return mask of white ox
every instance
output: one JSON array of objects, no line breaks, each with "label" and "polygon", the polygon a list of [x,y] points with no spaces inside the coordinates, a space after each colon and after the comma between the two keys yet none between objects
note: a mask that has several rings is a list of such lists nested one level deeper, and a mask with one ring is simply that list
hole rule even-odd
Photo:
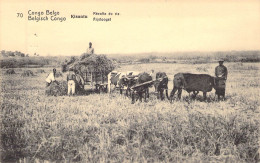
[{"label": "white ox", "polygon": [[111,93],[111,85],[114,85],[114,87],[121,88],[121,86],[119,82],[121,78],[122,79],[123,77],[132,76],[137,76],[141,73],[136,71],[131,71],[121,72],[113,71],[109,73],[108,76],[108,93]]}]

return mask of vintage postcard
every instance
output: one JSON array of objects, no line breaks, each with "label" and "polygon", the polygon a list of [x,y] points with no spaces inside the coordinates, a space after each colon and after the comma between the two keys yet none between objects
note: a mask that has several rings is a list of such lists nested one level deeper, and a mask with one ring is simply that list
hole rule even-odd
[{"label": "vintage postcard", "polygon": [[0,162],[165,162],[260,162],[260,112],[259,108],[260,88],[260,0],[199,0],[195,1],[189,0],[132,0],[111,1],[105,0],[66,0],[62,1],[54,0],[0,0],[0,64],[1,68],[0,79],[1,84],[0,143]]}]

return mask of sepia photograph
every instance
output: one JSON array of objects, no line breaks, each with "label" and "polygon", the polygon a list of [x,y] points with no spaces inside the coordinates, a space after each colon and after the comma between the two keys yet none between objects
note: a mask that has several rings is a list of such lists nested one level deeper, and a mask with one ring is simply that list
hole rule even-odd
[{"label": "sepia photograph", "polygon": [[0,99],[0,162],[7,163],[65,163],[76,162],[80,163],[127,162],[149,163],[154,162],[184,162],[199,163],[246,162],[255,163],[260,162],[260,7],[259,0],[140,0],[102,0],[98,1],[90,0],[0,0],[0,86],[1,90]]}]

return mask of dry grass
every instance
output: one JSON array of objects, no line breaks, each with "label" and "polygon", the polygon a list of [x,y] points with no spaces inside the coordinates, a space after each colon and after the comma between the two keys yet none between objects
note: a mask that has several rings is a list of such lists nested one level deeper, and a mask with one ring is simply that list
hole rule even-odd
[{"label": "dry grass", "polygon": [[[137,102],[131,106],[131,100],[115,92],[111,94],[93,94],[85,96],[77,96],[73,97],[63,96],[58,97],[46,96],[44,91],[46,74],[41,74],[34,78],[21,78],[18,74],[1,76],[1,87],[2,91],[1,98],[1,147],[2,159],[11,159],[25,158],[29,163],[36,159],[56,161],[107,162],[181,162],[185,161],[192,162],[200,161],[209,162],[256,162],[259,157],[257,150],[259,150],[259,78],[258,70],[247,68],[234,69],[234,63],[227,64],[229,72],[227,87],[227,100],[218,102],[214,100],[214,92],[208,93],[208,102],[200,102],[201,95],[195,100],[191,100],[185,90],[182,96],[182,100],[176,101],[172,104],[167,101],[158,101],[153,94],[147,103]],[[215,65],[159,64],[141,64],[121,67],[121,70],[149,71],[153,69],[157,71],[164,71],[172,78],[175,73],[182,72],[202,73],[196,68],[200,66],[207,67],[207,73],[213,75]],[[62,82],[66,75],[57,79]],[[260,64],[250,64],[258,68]],[[171,80],[168,87],[173,88]],[[247,63],[242,65],[248,67]]]}]

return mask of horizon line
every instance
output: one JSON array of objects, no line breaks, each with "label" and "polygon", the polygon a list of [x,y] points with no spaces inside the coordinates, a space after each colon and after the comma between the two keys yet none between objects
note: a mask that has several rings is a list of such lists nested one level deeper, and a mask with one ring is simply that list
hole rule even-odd
[{"label": "horizon line", "polygon": [[[187,53],[208,53],[225,52],[251,52],[255,51],[256,52],[260,52],[260,49],[256,49],[252,50],[253,49],[248,49],[246,50],[211,50],[213,51],[207,50],[194,50],[180,51],[164,52],[154,51],[148,52],[144,52],[126,53],[120,53],[122,52],[114,53],[106,53],[108,54],[102,53],[96,53],[94,54],[101,55],[127,55],[125,56],[134,55],[138,55],[143,54],[141,55],[158,54],[165,54]],[[41,55],[40,53],[35,53],[38,54],[41,56],[79,56],[83,54],[83,53],[76,55],[52,54]],[[9,52],[13,52],[17,51],[22,53],[24,54],[28,54],[21,51],[17,50],[5,50],[1,49],[0,52],[4,51]],[[35,54],[29,54],[30,55],[28,56],[32,56]]]}]

